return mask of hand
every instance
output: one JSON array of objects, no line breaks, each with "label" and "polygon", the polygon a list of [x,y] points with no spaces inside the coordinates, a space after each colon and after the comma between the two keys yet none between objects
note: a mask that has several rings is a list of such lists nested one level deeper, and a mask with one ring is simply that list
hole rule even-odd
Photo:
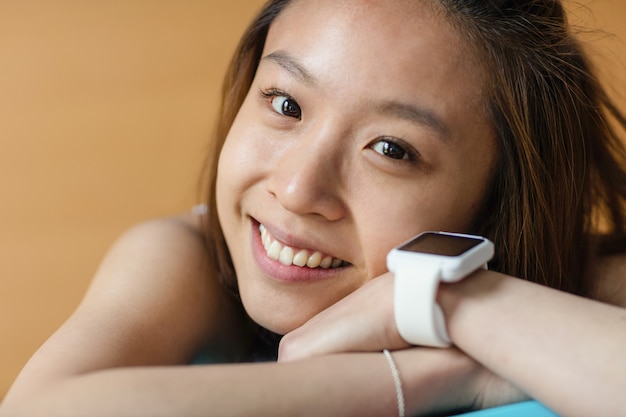
[{"label": "hand", "polygon": [[[387,273],[371,281],[314,317],[300,327],[284,336],[279,347],[278,361],[291,361],[319,355],[344,352],[379,352],[385,349],[402,351],[395,354],[404,380],[408,383],[405,389],[412,393],[408,398],[430,404],[434,398],[438,398],[433,406],[437,410],[477,409],[496,406],[525,400],[529,397],[510,383],[502,379],[455,348],[447,349],[438,349],[415,347],[411,348],[400,336],[396,328],[393,307],[393,275]],[[442,391],[440,396],[435,393],[438,386]],[[427,397],[420,396],[425,392],[429,393]],[[441,381],[433,386],[439,376]]]},{"label": "hand", "polygon": [[409,347],[400,337],[395,324],[393,306],[393,277],[389,272],[374,279],[314,317],[300,327],[284,336],[280,344],[278,361],[289,361],[323,354],[345,352],[381,351],[385,349],[394,350]]}]

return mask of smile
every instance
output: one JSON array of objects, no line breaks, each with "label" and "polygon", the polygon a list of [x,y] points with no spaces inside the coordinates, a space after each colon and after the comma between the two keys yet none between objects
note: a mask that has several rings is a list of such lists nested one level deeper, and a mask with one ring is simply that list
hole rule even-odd
[{"label": "smile", "polygon": [[325,255],[318,251],[312,251],[305,249],[300,249],[294,248],[284,245],[272,237],[265,227],[259,223],[259,231],[261,235],[261,240],[265,249],[267,256],[272,259],[279,261],[282,265],[293,265],[301,267],[316,268],[321,268],[325,269],[342,267],[348,264],[340,259]]}]

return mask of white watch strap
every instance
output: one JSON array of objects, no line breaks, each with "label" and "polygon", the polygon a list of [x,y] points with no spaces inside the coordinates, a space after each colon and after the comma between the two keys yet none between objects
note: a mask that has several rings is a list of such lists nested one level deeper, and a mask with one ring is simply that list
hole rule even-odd
[{"label": "white watch strap", "polygon": [[442,310],[435,300],[440,280],[440,265],[434,262],[430,264],[423,264],[418,267],[412,266],[400,268],[394,273],[394,311],[396,324],[401,337],[408,343],[415,345],[442,347],[450,346],[451,342],[446,329],[445,319]]}]

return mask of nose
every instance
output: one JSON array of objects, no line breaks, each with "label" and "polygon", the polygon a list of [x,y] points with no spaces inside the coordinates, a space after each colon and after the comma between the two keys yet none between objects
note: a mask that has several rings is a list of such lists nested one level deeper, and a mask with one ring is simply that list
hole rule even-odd
[{"label": "nose", "polygon": [[333,221],[341,219],[345,214],[346,209],[342,197],[342,179],[341,175],[342,167],[342,159],[335,147],[319,143],[312,146],[294,146],[277,158],[266,183],[266,187],[269,193],[275,197],[285,209],[300,215],[317,214],[328,220]]}]

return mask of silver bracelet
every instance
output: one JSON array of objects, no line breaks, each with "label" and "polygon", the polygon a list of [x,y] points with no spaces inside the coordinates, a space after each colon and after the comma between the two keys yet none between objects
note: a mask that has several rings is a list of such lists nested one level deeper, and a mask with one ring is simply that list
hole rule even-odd
[{"label": "silver bracelet", "polygon": [[384,348],[383,353],[387,360],[389,364],[393,378],[396,392],[397,399],[398,415],[400,417],[405,417],[405,404],[403,392],[402,387],[402,383],[400,377],[399,372],[393,359],[390,352]]}]

